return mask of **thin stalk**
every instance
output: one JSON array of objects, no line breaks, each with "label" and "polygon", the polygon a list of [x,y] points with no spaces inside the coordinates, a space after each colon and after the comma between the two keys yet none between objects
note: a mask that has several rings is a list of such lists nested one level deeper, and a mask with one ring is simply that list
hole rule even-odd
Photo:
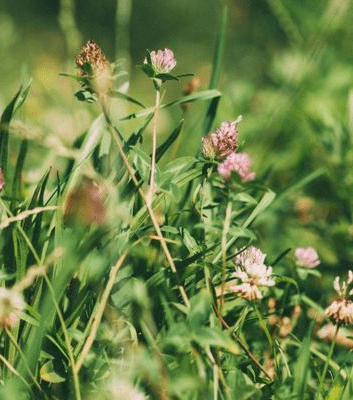
[{"label": "thin stalk", "polygon": [[[110,132],[125,166],[133,182],[137,188],[140,195],[145,205],[155,230],[157,234],[166,257],[172,271],[175,276],[178,276],[177,270],[174,262],[170,252],[168,248],[166,240],[163,235],[151,205],[147,200],[146,196],[140,187],[138,180],[136,178],[135,173],[128,160],[123,149],[119,138],[111,122],[108,114],[105,107],[104,102],[101,102],[104,115]],[[188,309],[190,307],[190,303],[185,290],[183,286],[179,283],[178,288],[185,305]]]},{"label": "thin stalk", "polygon": [[60,322],[63,331],[65,343],[66,345],[70,362],[73,380],[73,384],[75,393],[75,400],[81,400],[80,385],[78,374],[78,372],[76,372],[75,363],[74,357],[71,345],[70,339],[65,323],[63,316],[60,309],[59,305],[56,300],[54,288],[53,288],[49,279],[45,273],[44,278],[47,284],[52,297],[53,302]]},{"label": "thin stalk", "polygon": [[96,336],[98,329],[100,323],[111,291],[115,282],[116,276],[122,264],[126,257],[126,253],[123,253],[118,260],[111,270],[108,282],[104,290],[92,324],[91,330],[87,338],[80,355],[75,365],[75,374],[78,374],[82,366],[84,361],[90,350]]},{"label": "thin stalk", "polygon": [[30,390],[31,390],[31,388],[27,381],[22,377],[19,373],[8,361],[5,357],[0,354],[0,359],[9,370],[11,372],[20,379],[25,386]]},{"label": "thin stalk", "polygon": [[222,274],[221,291],[219,311],[220,315],[222,315],[223,308],[224,304],[225,285],[226,275],[227,251],[227,246],[226,248],[227,240],[227,235],[229,231],[231,222],[232,207],[232,203],[233,202],[229,201],[228,202],[225,215],[225,219],[222,232],[221,244],[222,258]]},{"label": "thin stalk", "polygon": [[336,341],[336,337],[337,337],[340,326],[341,325],[337,325],[336,328],[334,336],[330,347],[328,356],[327,356],[325,364],[319,381],[319,389],[317,393],[316,399],[319,399],[319,396],[322,394],[324,386],[325,379],[330,361],[335,347]]},{"label": "thin stalk", "polygon": [[[240,346],[245,352],[248,356],[253,362],[264,374],[271,382],[272,378],[262,366],[260,363],[256,358],[245,345],[241,340],[237,334],[233,331],[232,334],[233,338]],[[228,330],[231,330],[231,328],[218,312],[217,307],[214,306],[214,311],[224,327]]]},{"label": "thin stalk", "polygon": [[275,350],[274,343],[271,336],[270,332],[268,330],[266,323],[256,305],[254,301],[252,305],[260,324],[260,325],[264,331],[265,334],[269,343],[274,360],[275,365],[277,370],[278,370],[276,353]]},{"label": "thin stalk", "polygon": [[157,137],[157,127],[158,115],[160,104],[160,89],[156,87],[156,94],[154,114],[153,125],[152,140],[153,138],[152,148],[151,163],[150,180],[149,187],[148,191],[146,195],[146,199],[150,206],[152,204],[154,188],[155,175],[156,163],[156,159]]}]

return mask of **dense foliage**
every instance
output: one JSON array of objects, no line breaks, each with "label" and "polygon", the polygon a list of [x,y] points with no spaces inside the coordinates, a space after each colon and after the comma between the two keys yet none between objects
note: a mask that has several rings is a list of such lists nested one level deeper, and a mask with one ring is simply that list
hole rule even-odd
[{"label": "dense foliage", "polygon": [[[181,69],[182,51],[176,59],[171,49],[145,51],[133,76],[144,85],[141,97],[131,81],[127,63],[120,57],[113,63],[92,39],[76,50],[76,71],[72,64],[56,79],[71,83],[71,95],[89,121],[71,144],[26,120],[26,107],[37,81],[26,81],[2,111],[0,127],[1,254],[0,323],[1,399],[173,399],[177,400],[215,399],[263,400],[278,399],[351,399],[353,394],[351,340],[347,325],[353,325],[352,281],[352,96],[350,92],[353,69],[341,55],[349,30],[343,17],[352,10],[349,1],[329,1],[327,6],[314,11],[314,4],[303,21],[295,23],[300,10],[294,2],[267,1],[267,5],[283,30],[274,36],[279,50],[286,34],[290,47],[277,51],[258,90],[255,77],[243,69],[241,78],[229,77],[229,86],[220,84],[222,65],[227,66],[227,25],[234,16],[223,6],[208,87],[199,76]],[[320,11],[319,30],[304,24]],[[78,36],[67,27],[66,41]],[[65,124],[64,118],[53,115],[56,125]]]}]

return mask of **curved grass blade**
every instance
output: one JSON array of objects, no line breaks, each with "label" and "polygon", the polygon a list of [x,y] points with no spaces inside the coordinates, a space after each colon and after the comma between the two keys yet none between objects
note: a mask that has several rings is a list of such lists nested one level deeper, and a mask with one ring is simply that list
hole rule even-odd
[{"label": "curved grass blade", "polygon": [[163,155],[174,142],[178,137],[183,127],[184,123],[184,119],[182,119],[179,123],[179,124],[172,132],[166,140],[157,148],[156,153],[156,163],[160,160]]},{"label": "curved grass blade", "polygon": [[6,183],[7,173],[8,146],[9,133],[8,131],[9,127],[9,124],[14,114],[17,110],[23,103],[29,91],[31,84],[31,80],[25,88],[21,87],[12,100],[7,106],[1,116],[0,121],[0,167],[3,173],[5,181]]},{"label": "curved grass blade", "polygon": [[[166,104],[160,105],[160,109],[166,108],[174,105],[178,105],[190,102],[197,101],[202,101],[211,99],[222,96],[218,90],[213,89],[211,90],[206,90],[191,94],[191,95],[184,96],[170,102]],[[155,107],[149,107],[144,110],[137,113],[133,113],[126,116],[119,120],[128,120],[141,117],[148,116],[154,113]]]},{"label": "curved grass blade", "polygon": [[140,102],[132,97],[121,92],[117,90],[113,90],[109,93],[111,97],[119,98],[120,99],[125,100],[132,103],[137,105],[145,109],[146,107]]},{"label": "curved grass blade", "polygon": [[[209,84],[209,89],[215,89],[217,86],[220,77],[221,67],[225,46],[226,32],[228,16],[228,7],[224,5],[221,22],[220,29],[218,34],[216,46],[214,54],[213,63],[213,67],[211,76]],[[203,121],[202,130],[202,135],[206,135],[211,128],[215,117],[218,106],[219,100],[215,98],[209,104]]]}]

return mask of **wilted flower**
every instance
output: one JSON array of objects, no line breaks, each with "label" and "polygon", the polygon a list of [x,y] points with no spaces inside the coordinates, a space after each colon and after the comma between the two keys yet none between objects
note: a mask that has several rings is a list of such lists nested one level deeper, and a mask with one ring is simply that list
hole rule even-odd
[{"label": "wilted flower", "polygon": [[339,299],[332,302],[328,308],[325,311],[326,314],[334,324],[339,325],[353,325],[353,302],[347,298],[353,294],[353,289],[347,290],[353,281],[353,275],[352,270],[348,271],[348,276],[347,280],[340,285],[338,275],[335,279],[333,285],[335,290],[339,296]]},{"label": "wilted flower", "polygon": [[254,180],[256,176],[254,172],[250,172],[251,160],[247,153],[231,153],[222,163],[218,165],[218,171],[220,175],[227,179],[231,176],[231,172],[236,172],[240,177],[244,181],[249,181]]},{"label": "wilted flower", "polygon": [[[166,74],[170,72],[176,65],[176,60],[174,54],[172,50],[166,48],[165,50],[151,51],[150,54],[151,59],[152,67],[156,75],[161,74]],[[148,64],[148,61],[146,57],[143,64]]]},{"label": "wilted flower", "polygon": [[333,301],[329,307],[325,311],[326,314],[334,324],[339,325],[353,325],[353,305],[352,301],[345,299],[338,299],[340,300]]},{"label": "wilted flower", "polygon": [[[237,127],[239,120],[234,121],[224,121],[218,129],[213,133],[207,136],[203,137],[202,142],[207,141],[212,143],[214,150],[217,159],[223,160],[229,155],[236,150],[238,146],[237,141],[238,134]],[[207,157],[207,154],[204,153],[204,156]],[[202,145],[203,148],[203,142]]]},{"label": "wilted flower", "polygon": [[19,318],[19,313],[24,310],[25,304],[22,296],[19,292],[5,288],[0,288],[0,326],[7,328],[11,328],[15,326],[18,322]]},{"label": "wilted flower", "polygon": [[93,73],[96,73],[103,70],[109,68],[109,63],[105,55],[97,44],[94,41],[90,40],[83,45],[79,54],[75,56],[76,64],[80,71],[80,75],[84,76],[88,74],[89,68],[91,68]]},{"label": "wilted flower", "polygon": [[[109,91],[112,82],[110,65],[105,55],[97,44],[94,41],[90,40],[83,45],[79,54],[75,56],[76,64],[80,70],[79,73],[83,78],[87,78],[82,80],[82,85],[98,93],[105,93]],[[91,87],[90,79],[92,79],[93,87]]]},{"label": "wilted flower", "polygon": [[295,252],[296,258],[296,262],[298,266],[313,268],[319,265],[320,261],[317,253],[315,249],[311,247],[307,247],[309,248],[297,248]]},{"label": "wilted flower", "polygon": [[232,276],[242,281],[242,284],[229,286],[229,290],[235,292],[241,297],[247,300],[256,300],[262,298],[262,294],[258,287],[267,287],[275,285],[275,282],[271,276],[272,272],[272,267],[267,267],[264,263],[265,255],[258,249],[252,246],[250,246],[235,258],[234,262],[236,266],[236,272],[232,274]]}]

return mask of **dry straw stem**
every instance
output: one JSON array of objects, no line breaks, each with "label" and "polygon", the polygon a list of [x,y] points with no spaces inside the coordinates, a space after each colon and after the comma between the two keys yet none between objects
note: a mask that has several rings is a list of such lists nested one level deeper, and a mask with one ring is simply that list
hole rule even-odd
[{"label": "dry straw stem", "polygon": [[[135,173],[130,164],[124,152],[119,139],[107,113],[104,101],[101,101],[103,112],[110,132],[121,156],[124,164],[132,180],[137,188],[150,216],[153,225],[160,241],[163,250],[166,256],[168,262],[173,273],[177,276],[177,270],[174,262],[170,252],[167,245],[166,240],[163,235],[153,210],[144,193],[140,187],[138,182],[135,176]],[[179,284],[178,288],[185,305],[188,309],[190,307],[190,303],[184,288],[183,286]]]},{"label": "dry straw stem", "polygon": [[45,207],[37,207],[33,209],[29,210],[27,210],[15,216],[5,219],[0,225],[0,229],[3,229],[9,226],[11,223],[20,221],[26,219],[27,217],[47,211],[52,211],[57,210],[57,206],[47,206]]},{"label": "dry straw stem", "polygon": [[95,316],[92,324],[91,329],[80,355],[73,369],[76,375],[78,374],[82,366],[84,361],[90,350],[96,336],[106,305],[111,291],[115,282],[116,276],[121,266],[127,255],[128,254],[123,253],[120,257],[117,262],[111,270],[108,282],[104,290]]}]

